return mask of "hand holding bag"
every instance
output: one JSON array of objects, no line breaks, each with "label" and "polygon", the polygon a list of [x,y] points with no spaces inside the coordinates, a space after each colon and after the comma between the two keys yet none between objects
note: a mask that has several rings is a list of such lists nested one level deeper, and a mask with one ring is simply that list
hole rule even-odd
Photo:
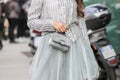
[{"label": "hand holding bag", "polygon": [[71,44],[71,43],[70,39],[65,36],[65,34],[60,33],[56,32],[52,34],[50,40],[49,39],[49,44],[54,48],[59,50],[63,52],[67,52],[68,51]]},{"label": "hand holding bag", "polygon": [[[71,44],[71,42],[70,38],[66,37],[66,35],[62,33],[56,32],[54,33],[53,33],[49,41],[49,44],[56,49],[61,50],[63,52],[67,52],[68,51]],[[69,29],[75,26],[76,24],[76,22],[74,22],[72,23],[68,25],[67,24],[67,29]]]}]

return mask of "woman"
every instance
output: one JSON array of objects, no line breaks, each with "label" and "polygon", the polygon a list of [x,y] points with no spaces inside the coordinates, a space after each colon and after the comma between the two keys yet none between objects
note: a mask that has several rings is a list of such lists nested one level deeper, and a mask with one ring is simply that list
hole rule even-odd
[{"label": "woman", "polygon": [[[86,31],[85,21],[84,20],[83,1],[81,0],[32,0],[28,15],[28,25],[31,29],[40,31],[42,34],[43,35],[38,48],[34,57],[31,69],[32,76],[32,80],[95,80],[97,79],[99,75],[98,66],[94,57],[92,50],[91,50],[88,38]],[[63,33],[63,31],[66,35],[72,42],[68,52],[64,53],[62,51],[55,49],[51,46],[50,46],[48,42],[51,37],[51,33],[52,34],[57,31]],[[74,26],[71,26],[73,27],[66,29],[70,26],[66,26],[72,24],[70,23],[74,23]]]}]

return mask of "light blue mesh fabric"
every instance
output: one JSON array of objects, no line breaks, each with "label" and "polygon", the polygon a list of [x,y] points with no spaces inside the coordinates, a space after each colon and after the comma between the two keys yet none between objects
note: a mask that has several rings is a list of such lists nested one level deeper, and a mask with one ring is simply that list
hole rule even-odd
[{"label": "light blue mesh fabric", "polygon": [[66,53],[62,53],[62,52],[51,47],[48,43],[50,36],[49,34],[44,36],[41,37],[42,39],[39,44],[39,46],[35,55],[33,59],[33,61],[31,67],[31,80],[96,80],[98,78],[99,74],[99,68],[96,62],[95,58],[91,49],[89,45],[84,37],[80,36],[77,41],[73,42],[68,52]]}]

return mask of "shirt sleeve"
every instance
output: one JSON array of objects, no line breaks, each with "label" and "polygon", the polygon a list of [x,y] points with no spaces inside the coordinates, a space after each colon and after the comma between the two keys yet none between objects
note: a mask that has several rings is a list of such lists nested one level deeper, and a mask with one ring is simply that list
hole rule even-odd
[{"label": "shirt sleeve", "polygon": [[41,16],[43,5],[43,0],[32,0],[31,3],[30,7],[28,11],[28,22],[27,23],[29,28],[33,30],[37,30],[41,32],[48,31],[55,31],[54,27],[53,26],[53,20],[51,19],[42,19]]},{"label": "shirt sleeve", "polygon": [[90,45],[89,37],[88,37],[86,24],[85,22],[85,18],[79,17],[79,26],[81,29],[83,37],[85,38],[89,45]]}]

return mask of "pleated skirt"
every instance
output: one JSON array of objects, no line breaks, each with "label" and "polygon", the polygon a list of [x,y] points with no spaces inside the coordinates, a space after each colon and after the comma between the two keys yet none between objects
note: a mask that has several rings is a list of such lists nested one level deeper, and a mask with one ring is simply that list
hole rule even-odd
[{"label": "pleated skirt", "polygon": [[30,70],[31,76],[31,80],[96,80],[99,76],[99,68],[97,63],[95,57],[91,48],[84,37],[81,35],[76,41],[72,43],[68,52],[66,53],[64,53],[60,51],[55,49],[51,46],[50,46],[48,42],[49,42],[50,35],[48,34],[49,35],[42,36],[38,47],[35,55],[32,62]]}]

